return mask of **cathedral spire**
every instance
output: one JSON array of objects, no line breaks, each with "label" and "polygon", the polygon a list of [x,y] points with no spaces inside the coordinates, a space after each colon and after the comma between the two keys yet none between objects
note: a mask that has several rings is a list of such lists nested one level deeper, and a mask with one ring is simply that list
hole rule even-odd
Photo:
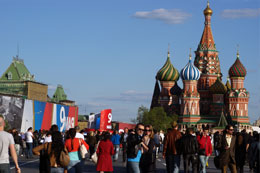
[{"label": "cathedral spire", "polygon": [[209,1],[207,5],[207,6],[204,11],[205,21],[204,25],[205,24],[203,33],[201,39],[198,49],[201,48],[199,49],[206,50],[216,50],[214,41],[211,29],[211,17],[213,13],[212,9],[209,6]]}]

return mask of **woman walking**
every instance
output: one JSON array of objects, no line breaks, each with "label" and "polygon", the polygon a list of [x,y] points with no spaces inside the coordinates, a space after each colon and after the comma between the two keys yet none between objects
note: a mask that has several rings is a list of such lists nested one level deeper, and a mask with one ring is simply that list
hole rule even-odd
[{"label": "woman walking", "polygon": [[210,137],[208,135],[208,131],[209,131],[207,127],[205,127],[204,129],[203,127],[203,132],[201,136],[199,138],[198,136],[199,152],[199,157],[202,168],[202,173],[206,173],[206,165],[208,161],[209,157],[212,153],[212,146]]},{"label": "woman walking", "polygon": [[87,137],[87,141],[86,141],[89,146],[89,152],[90,150],[89,159],[91,159],[91,156],[94,154],[95,150],[95,146],[97,143],[96,137],[94,136],[94,132],[92,131],[90,131]]},{"label": "woman walking", "polygon": [[80,173],[82,172],[81,169],[82,166],[81,163],[82,158],[79,151],[81,145],[85,145],[85,146],[88,151],[89,147],[88,144],[83,140],[79,138],[75,138],[76,134],[76,129],[74,128],[70,128],[68,132],[68,139],[66,139],[65,144],[66,147],[69,153],[70,158],[70,162],[67,168],[68,169],[68,173]]},{"label": "woman walking", "polygon": [[154,138],[154,134],[152,125],[146,125],[145,128],[143,140],[141,143],[142,147],[142,154],[139,165],[141,172],[142,173],[155,173],[156,171],[156,144]]},{"label": "woman walking", "polygon": [[112,142],[110,140],[110,136],[109,132],[105,132],[103,135],[103,137],[99,144],[96,153],[97,151],[98,159],[97,166],[96,170],[101,173],[108,172],[113,172],[113,169],[111,156],[114,155],[114,150]]},{"label": "woman walking", "polygon": [[40,151],[43,150],[47,151],[49,158],[50,166],[50,170],[46,172],[57,173],[62,173],[64,172],[64,168],[61,166],[60,159],[60,155],[63,150],[66,153],[68,153],[63,143],[62,136],[60,132],[58,131],[52,133],[52,142],[47,143],[40,145],[35,148],[33,148],[33,152],[34,154],[39,156],[40,155]]}]

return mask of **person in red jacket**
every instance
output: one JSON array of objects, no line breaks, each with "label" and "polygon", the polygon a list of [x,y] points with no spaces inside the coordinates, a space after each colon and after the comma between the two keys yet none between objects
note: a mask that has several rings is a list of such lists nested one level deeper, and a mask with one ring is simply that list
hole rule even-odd
[{"label": "person in red jacket", "polygon": [[204,129],[203,127],[203,132],[201,136],[196,139],[198,139],[199,149],[199,156],[200,162],[202,166],[202,173],[206,173],[206,164],[208,161],[209,157],[212,153],[212,146],[210,138],[208,135],[209,130],[208,129],[206,126]]},{"label": "person in red jacket", "polygon": [[110,140],[110,136],[109,132],[104,132],[103,137],[99,144],[96,152],[98,156],[98,160],[96,170],[101,173],[108,172],[113,172],[113,169],[111,155],[114,155],[114,150],[112,142]]}]

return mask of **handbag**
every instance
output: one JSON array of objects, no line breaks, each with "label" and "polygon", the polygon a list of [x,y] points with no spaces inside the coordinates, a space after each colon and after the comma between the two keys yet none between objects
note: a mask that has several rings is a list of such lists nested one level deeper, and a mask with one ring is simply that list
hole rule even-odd
[{"label": "handbag", "polygon": [[207,136],[206,135],[206,140],[205,145],[203,149],[199,149],[199,150],[198,154],[201,155],[206,155],[205,149],[206,149],[207,140]]},{"label": "handbag", "polygon": [[97,164],[98,158],[98,156],[96,152],[99,145],[99,141],[96,148],[96,149],[94,153],[91,157],[92,161],[96,164]]},{"label": "handbag", "polygon": [[86,155],[88,152],[85,146],[82,141],[81,139],[80,142],[80,154],[83,159],[87,156]]},{"label": "handbag", "polygon": [[68,153],[69,152],[64,151],[64,149],[63,149],[60,154],[60,159],[59,157],[60,163],[60,165],[63,167],[67,167],[69,165],[70,161],[70,157]]}]

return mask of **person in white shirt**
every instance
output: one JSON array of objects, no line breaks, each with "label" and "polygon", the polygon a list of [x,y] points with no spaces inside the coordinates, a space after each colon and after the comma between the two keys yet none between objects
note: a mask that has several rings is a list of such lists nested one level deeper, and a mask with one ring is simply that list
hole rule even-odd
[{"label": "person in white shirt", "polygon": [[32,155],[33,142],[33,138],[34,138],[32,131],[32,127],[28,128],[28,129],[25,135],[27,150],[26,157],[28,158],[32,158],[33,153]]},{"label": "person in white shirt", "polygon": [[0,118],[0,172],[10,172],[9,152],[10,149],[11,158],[12,156],[15,165],[16,171],[18,173],[22,172],[21,171],[19,167],[18,162],[17,156],[14,145],[14,140],[12,135],[11,134],[4,131],[5,122],[3,117],[1,115]]},{"label": "person in white shirt", "polygon": [[80,133],[80,129],[79,126],[77,126],[75,127],[76,131],[76,135],[75,138],[79,138],[84,140],[84,135]]}]

